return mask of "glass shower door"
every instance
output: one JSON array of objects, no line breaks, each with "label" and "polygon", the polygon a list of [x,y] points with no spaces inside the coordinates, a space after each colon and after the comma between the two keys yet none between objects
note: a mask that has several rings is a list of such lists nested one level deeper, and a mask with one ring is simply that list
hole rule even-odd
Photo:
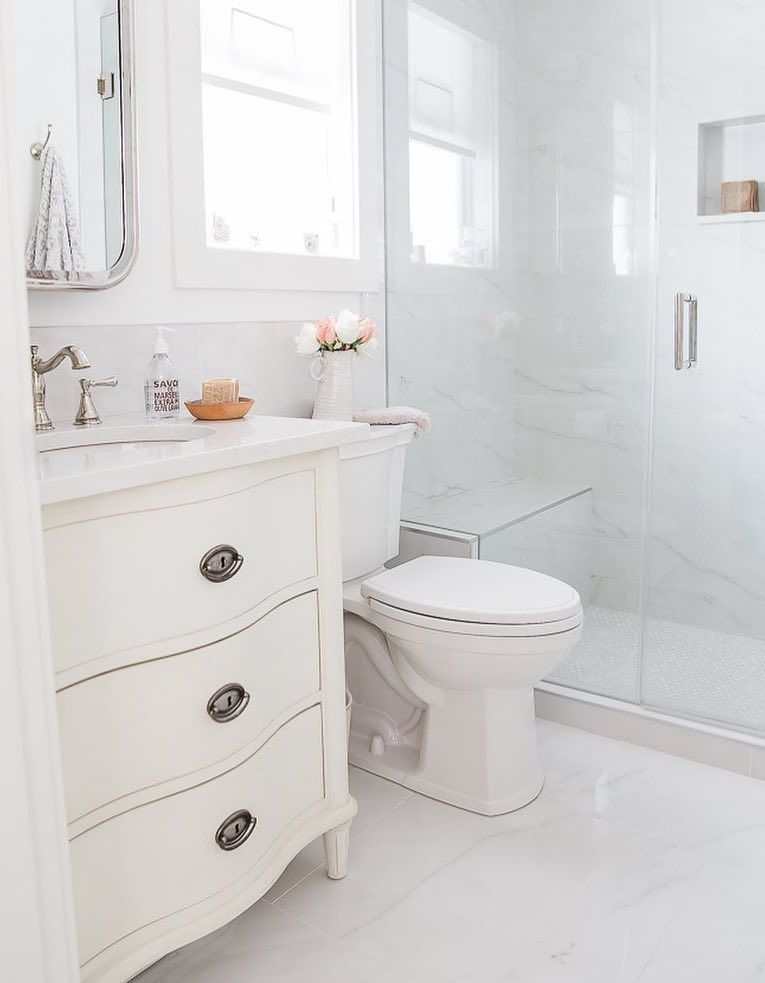
[{"label": "glass shower door", "polygon": [[[646,547],[645,608],[641,700],[647,706],[749,730],[765,731],[765,321],[761,286],[765,269],[765,214],[758,211],[765,173],[765,8],[755,0],[703,3],[703,17],[698,16],[698,0],[661,0],[658,40],[658,101],[656,158],[658,162],[658,267],[651,498]],[[696,311],[698,346],[694,352]]]}]

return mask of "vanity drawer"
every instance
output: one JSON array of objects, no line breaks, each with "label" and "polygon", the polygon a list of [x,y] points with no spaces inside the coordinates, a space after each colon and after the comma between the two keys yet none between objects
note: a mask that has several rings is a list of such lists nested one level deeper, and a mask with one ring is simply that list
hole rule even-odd
[{"label": "vanity drawer", "polygon": [[68,816],[71,822],[114,800],[215,765],[251,744],[276,719],[294,705],[318,692],[320,686],[317,594],[313,592],[284,603],[249,628],[212,645],[179,655],[106,673],[60,691],[57,697]]},{"label": "vanity drawer", "polygon": [[[321,710],[317,706],[300,714],[279,730],[262,750],[232,771],[205,784],[125,813],[88,831],[70,842],[80,958],[84,964],[111,944],[142,927],[196,904],[233,884],[255,866],[291,822],[323,800]],[[245,809],[257,820],[248,838],[236,849],[223,850],[216,840],[216,833],[226,819]],[[241,821],[246,833],[246,817]]]},{"label": "vanity drawer", "polygon": [[[305,470],[274,477],[229,494],[169,507],[149,508],[138,489],[136,510],[48,528],[44,533],[55,666],[58,673],[103,657],[177,639],[179,649],[185,637],[220,626],[223,635],[227,623],[241,617],[276,592],[317,576],[315,471]],[[240,568],[231,556],[219,582],[215,580],[222,561],[213,557],[204,573],[200,565],[208,552],[223,544],[244,558]],[[78,565],[78,557],[87,557],[87,566]]]}]

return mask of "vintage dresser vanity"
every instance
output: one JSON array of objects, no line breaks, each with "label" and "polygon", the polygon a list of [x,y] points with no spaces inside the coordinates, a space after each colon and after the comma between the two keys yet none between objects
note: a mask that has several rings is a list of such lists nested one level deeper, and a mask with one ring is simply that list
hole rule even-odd
[{"label": "vintage dresser vanity", "polygon": [[[356,809],[348,790],[341,579],[337,497],[337,445],[355,434],[358,426],[257,418],[214,428],[181,423],[156,430],[141,424],[100,427],[97,435],[58,431],[38,439],[42,472],[44,541],[79,950],[83,981],[121,983],[165,953],[220,926],[261,897],[303,846],[324,833],[328,875],[345,875],[349,823]],[[130,467],[113,465],[121,450],[132,455]]]}]

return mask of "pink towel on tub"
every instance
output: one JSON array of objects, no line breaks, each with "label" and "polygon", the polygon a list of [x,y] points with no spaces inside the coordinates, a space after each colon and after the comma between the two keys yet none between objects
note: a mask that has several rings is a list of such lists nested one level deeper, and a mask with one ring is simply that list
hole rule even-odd
[{"label": "pink towel on tub", "polygon": [[354,416],[354,421],[375,426],[380,425],[393,425],[414,424],[417,428],[414,438],[418,438],[431,429],[431,419],[428,413],[415,408],[406,406],[397,406],[378,409],[357,411]]}]

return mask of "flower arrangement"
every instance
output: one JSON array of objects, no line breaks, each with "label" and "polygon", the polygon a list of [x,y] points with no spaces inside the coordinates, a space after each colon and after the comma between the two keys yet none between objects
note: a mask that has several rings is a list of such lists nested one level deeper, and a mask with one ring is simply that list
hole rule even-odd
[{"label": "flower arrangement", "polygon": [[337,317],[331,316],[317,322],[306,322],[295,340],[297,354],[310,357],[335,352],[354,352],[361,356],[372,357],[378,346],[375,323],[370,319],[343,309]]}]

